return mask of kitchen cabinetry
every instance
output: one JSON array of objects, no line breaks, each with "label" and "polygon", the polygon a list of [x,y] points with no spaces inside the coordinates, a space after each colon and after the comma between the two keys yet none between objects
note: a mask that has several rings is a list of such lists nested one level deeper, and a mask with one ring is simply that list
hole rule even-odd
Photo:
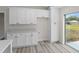
[{"label": "kitchen cabinetry", "polygon": [[25,8],[10,8],[9,11],[9,16],[10,16],[9,20],[9,24],[36,24],[35,19],[34,21],[35,18],[33,10]]},{"label": "kitchen cabinetry", "polygon": [[31,35],[31,33],[26,33],[26,44],[27,46],[32,45],[32,40],[33,42]]},{"label": "kitchen cabinetry", "polygon": [[26,33],[8,33],[7,35],[7,39],[11,39],[10,40],[12,39],[13,41],[13,47],[25,47],[26,46],[37,45],[38,41],[37,43],[37,38],[36,34],[38,33],[33,32],[30,32]]},{"label": "kitchen cabinetry", "polygon": [[16,24],[18,20],[17,19],[17,10],[14,8],[15,9],[11,8],[9,10],[9,23],[12,24]]},{"label": "kitchen cabinetry", "polygon": [[34,9],[28,8],[21,8],[15,7],[17,8],[13,7],[11,8],[9,8],[9,17],[10,15],[9,20],[9,24],[37,24],[37,17],[48,17],[49,15],[47,14],[49,14],[47,10]]},{"label": "kitchen cabinetry", "polygon": [[37,45],[38,41],[38,35],[37,34],[39,33],[35,33],[33,32],[31,36],[32,40],[32,44]]},{"label": "kitchen cabinetry", "polygon": [[22,47],[23,45],[23,48],[26,44],[25,35],[22,33],[17,33],[17,45],[18,47]]}]

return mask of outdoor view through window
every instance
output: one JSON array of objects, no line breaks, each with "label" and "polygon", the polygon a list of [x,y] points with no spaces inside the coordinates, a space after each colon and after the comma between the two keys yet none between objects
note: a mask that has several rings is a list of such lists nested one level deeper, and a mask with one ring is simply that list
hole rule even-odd
[{"label": "outdoor view through window", "polygon": [[66,14],[65,17],[65,29],[66,39],[66,43],[72,47],[78,50],[79,50],[79,12],[75,12],[75,13]]}]

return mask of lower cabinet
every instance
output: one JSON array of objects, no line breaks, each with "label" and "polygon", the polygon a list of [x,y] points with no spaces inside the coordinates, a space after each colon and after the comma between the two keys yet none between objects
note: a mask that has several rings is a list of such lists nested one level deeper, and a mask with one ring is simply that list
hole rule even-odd
[{"label": "lower cabinet", "polygon": [[31,36],[32,40],[32,44],[37,45],[38,44],[37,40],[38,42],[37,37],[38,39],[37,33],[32,33],[32,38]]},{"label": "lower cabinet", "polygon": [[31,33],[26,33],[26,45],[28,46],[33,45],[32,42],[32,40]]},{"label": "lower cabinet", "polygon": [[17,47],[17,39],[15,38],[13,38],[13,42],[12,45],[13,47]]},{"label": "lower cabinet", "polygon": [[13,47],[23,47],[28,46],[37,45],[38,41],[37,43],[37,36],[35,32],[31,32],[27,33],[8,33],[7,35],[7,39],[12,39],[13,41]]}]

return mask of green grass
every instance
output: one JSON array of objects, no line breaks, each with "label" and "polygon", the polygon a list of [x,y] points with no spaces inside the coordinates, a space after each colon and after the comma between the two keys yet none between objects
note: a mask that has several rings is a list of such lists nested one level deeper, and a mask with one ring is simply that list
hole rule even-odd
[{"label": "green grass", "polygon": [[66,25],[66,29],[69,30],[79,30],[79,25]]},{"label": "green grass", "polygon": [[66,38],[68,39],[66,40],[73,41],[78,41],[79,39],[79,34],[76,32],[79,31],[79,25],[77,24],[78,25],[72,24],[74,25],[66,25],[66,30],[70,30],[71,31],[65,34],[67,34]]}]

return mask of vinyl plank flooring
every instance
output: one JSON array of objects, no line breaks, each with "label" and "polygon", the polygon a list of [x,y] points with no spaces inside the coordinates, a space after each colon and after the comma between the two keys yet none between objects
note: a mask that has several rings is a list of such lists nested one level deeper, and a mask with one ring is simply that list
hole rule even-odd
[{"label": "vinyl plank flooring", "polygon": [[43,42],[45,41],[41,42],[39,42],[37,46],[31,46],[22,48],[18,48],[14,49],[16,50],[16,53],[79,53],[77,51],[66,45],[64,45],[58,42],[56,43]]},{"label": "vinyl plank flooring", "polygon": [[27,53],[31,53],[31,51],[30,47],[27,47]]},{"label": "vinyl plank flooring", "polygon": [[35,45],[33,48],[32,46],[33,53],[36,53],[37,52],[36,47]]},{"label": "vinyl plank flooring", "polygon": [[30,53],[36,53],[36,51],[35,46],[31,46],[33,47],[30,47]]},{"label": "vinyl plank flooring", "polygon": [[40,44],[44,53],[48,53],[48,51],[46,47],[45,46],[44,42],[40,43]]},{"label": "vinyl plank flooring", "polygon": [[28,47],[25,48],[25,53],[28,53]]},{"label": "vinyl plank flooring", "polygon": [[25,48],[21,48],[20,51],[20,53],[23,53],[23,49]]},{"label": "vinyl plank flooring", "polygon": [[20,48],[17,48],[16,51],[18,53],[20,53]]},{"label": "vinyl plank flooring", "polygon": [[44,45],[47,50],[47,53],[52,53],[52,51],[48,45],[47,46],[46,42],[44,42]]},{"label": "vinyl plank flooring", "polygon": [[37,49],[38,53],[45,53],[44,49],[42,48],[41,44],[38,44]]},{"label": "vinyl plank flooring", "polygon": [[51,51],[51,53],[60,53],[61,51],[60,50],[55,47],[57,46],[54,46],[54,45],[50,43],[45,43],[49,46],[48,47]]},{"label": "vinyl plank flooring", "polygon": [[67,53],[69,52],[58,44],[54,43],[53,45],[55,45],[58,49],[59,51],[60,49],[61,53]]},{"label": "vinyl plank flooring", "polygon": [[26,48],[24,46],[22,53],[26,53],[25,50],[26,52]]},{"label": "vinyl plank flooring", "polygon": [[46,48],[48,51],[48,53],[53,53],[57,50],[56,49],[53,45],[50,44],[52,43],[45,42],[43,43]]}]

